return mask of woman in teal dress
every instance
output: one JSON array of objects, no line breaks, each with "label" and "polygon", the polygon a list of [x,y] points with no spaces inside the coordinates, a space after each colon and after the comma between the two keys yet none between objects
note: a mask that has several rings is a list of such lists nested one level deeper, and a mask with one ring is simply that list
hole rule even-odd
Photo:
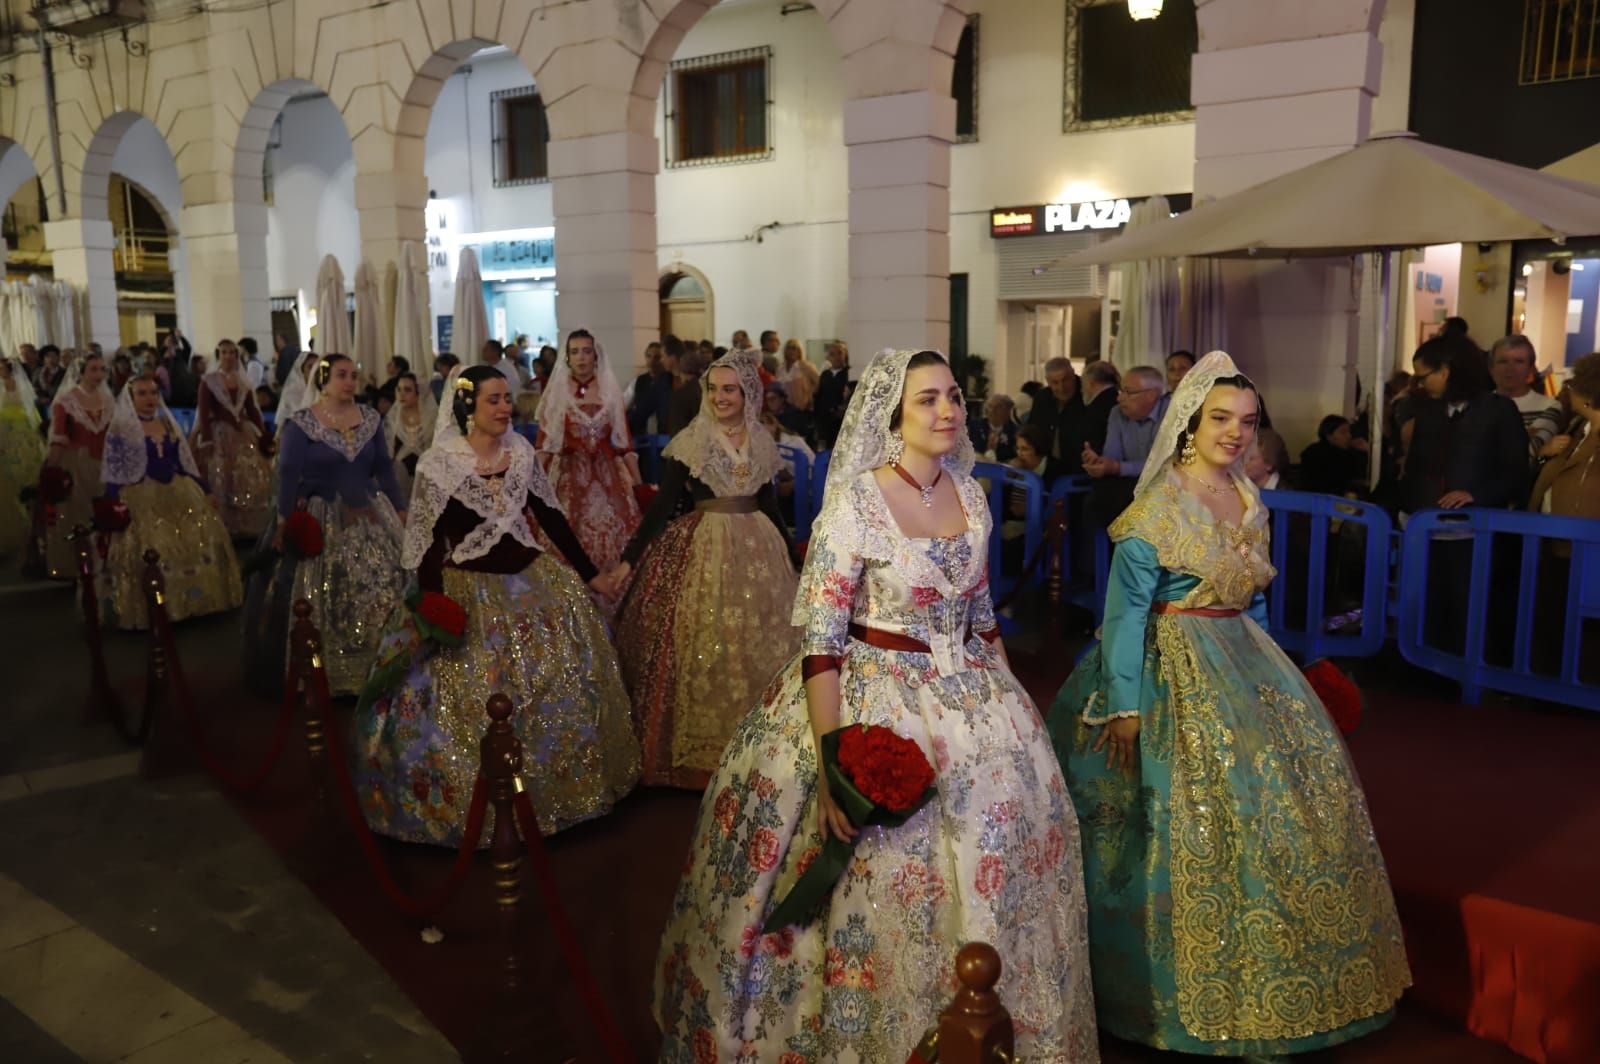
[{"label": "woman in teal dress", "polygon": [[1359,781],[1337,730],[1303,675],[1266,633],[1264,589],[1276,574],[1268,559],[1268,513],[1239,465],[1255,434],[1259,402],[1254,387],[1222,352],[1212,352],[1184,378],[1161,425],[1131,507],[1110,528],[1116,544],[1100,644],[1084,657],[1055,700],[1048,722],[1082,826],[1094,990],[1101,1029],[1120,1038],[1181,1052],[1258,1059],[1334,1045],[1382,1027],[1410,979],[1398,917]]}]

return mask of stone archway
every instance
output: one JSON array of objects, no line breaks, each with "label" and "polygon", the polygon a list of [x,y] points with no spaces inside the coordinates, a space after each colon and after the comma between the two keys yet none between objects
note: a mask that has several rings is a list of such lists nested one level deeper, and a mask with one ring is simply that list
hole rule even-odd
[{"label": "stone archway", "polygon": [[37,206],[30,203],[24,217],[13,211],[13,201],[30,182],[43,189],[38,169],[24,146],[0,136],[0,216],[5,220],[0,232],[0,279],[4,278],[7,264],[21,253],[27,256],[26,265],[39,261],[45,254],[42,225],[50,218],[49,205],[41,193]]},{"label": "stone archway", "polygon": [[684,340],[715,338],[715,293],[710,281],[701,270],[680,261],[676,261],[663,269],[658,283],[660,335],[673,334]]}]

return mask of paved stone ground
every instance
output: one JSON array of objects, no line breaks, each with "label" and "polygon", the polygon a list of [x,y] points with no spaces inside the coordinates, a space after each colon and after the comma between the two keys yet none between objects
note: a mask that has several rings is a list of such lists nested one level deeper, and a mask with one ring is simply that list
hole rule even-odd
[{"label": "paved stone ground", "polygon": [[[87,670],[72,594],[65,587],[21,585],[8,573],[0,582],[0,642],[9,665],[0,681],[0,997],[0,1062],[132,1061],[138,1064],[275,1064],[282,1061],[447,1061],[456,1053],[389,976],[204,778],[196,775],[157,784],[141,781],[129,750],[105,723],[83,723]],[[693,805],[689,795],[642,791],[611,817],[559,841],[551,850],[578,926],[604,926],[591,959],[603,983],[631,1000],[612,1002],[642,1059],[653,1051],[643,993],[655,941],[645,925],[665,898],[638,898],[641,853],[681,853]],[[1301,1059],[1312,1061],[1487,1064],[1518,1059],[1414,1010],[1404,1010],[1390,1029],[1355,1045]],[[208,668],[230,671],[237,652],[236,616],[179,625],[179,646],[192,676]],[[112,676],[131,690],[142,669],[143,638],[113,634],[108,647]],[[532,992],[558,996],[559,966],[542,957],[531,966]],[[1107,1062],[1181,1060],[1107,1041]],[[1010,642],[1019,655],[1038,645],[1026,633]],[[225,693],[207,708],[226,720]],[[385,905],[373,888],[372,907]]]}]

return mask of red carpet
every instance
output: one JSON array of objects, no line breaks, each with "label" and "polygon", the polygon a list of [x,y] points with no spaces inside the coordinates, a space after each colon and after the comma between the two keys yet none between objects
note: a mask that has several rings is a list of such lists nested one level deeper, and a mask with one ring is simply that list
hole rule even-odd
[{"label": "red carpet", "polygon": [[[1600,1061],[1600,809],[1600,722],[1579,715],[1487,708],[1378,696],[1352,744],[1395,884],[1417,983],[1394,1026],[1365,1040],[1304,1058],[1309,1061],[1500,1061],[1508,1046],[1529,1059],[1556,1064]],[[312,820],[303,747],[296,741],[262,794],[235,803],[239,811],[304,877],[311,888],[453,1044],[470,1050],[494,996],[501,947],[494,924],[492,882],[486,857],[477,861],[460,895],[435,921],[447,937],[437,946],[422,943],[418,928],[385,902],[349,838],[328,857],[306,853],[305,837]],[[567,909],[589,946],[588,961],[639,1061],[654,1059],[658,1041],[648,1010],[655,948],[699,803],[696,794],[648,789],[629,798],[610,816],[562,833],[548,842]],[[605,1060],[560,959],[530,882],[525,885],[521,939],[530,1061]],[[220,758],[243,774],[269,742],[276,709],[265,700],[239,701],[237,675],[219,670],[206,675],[191,656],[197,701],[221,721],[210,743]],[[447,875],[452,855],[440,849],[383,842],[392,869],[413,896],[425,895]],[[1046,707],[1071,662],[1070,654],[1016,659],[1018,674]],[[1107,1044],[1107,1061],[1167,1059],[1132,1047]],[[1486,1042],[1467,1037],[1417,1011],[1419,1006],[1466,1027]]]}]

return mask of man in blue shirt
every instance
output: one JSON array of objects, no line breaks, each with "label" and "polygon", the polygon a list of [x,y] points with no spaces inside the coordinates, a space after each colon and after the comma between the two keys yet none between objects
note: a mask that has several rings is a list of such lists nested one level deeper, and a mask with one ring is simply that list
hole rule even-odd
[{"label": "man in blue shirt", "polygon": [[1092,506],[1098,525],[1107,526],[1131,503],[1134,488],[1143,469],[1169,401],[1162,370],[1147,365],[1128,370],[1123,376],[1116,408],[1110,413],[1103,452],[1098,454],[1086,443],[1083,450],[1083,471],[1097,480],[1092,496]]}]

